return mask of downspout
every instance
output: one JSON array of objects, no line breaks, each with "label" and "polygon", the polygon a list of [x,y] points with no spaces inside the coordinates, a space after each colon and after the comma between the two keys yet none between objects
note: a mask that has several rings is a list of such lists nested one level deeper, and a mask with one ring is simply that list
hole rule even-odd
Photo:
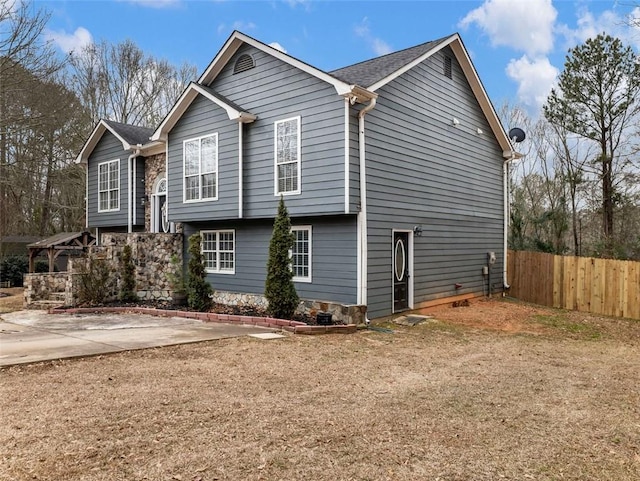
[{"label": "downspout", "polygon": [[[360,210],[358,214],[358,221],[359,227],[358,231],[360,243],[359,247],[360,257],[360,289],[358,293],[358,305],[367,305],[368,273],[368,249],[367,226],[367,195],[366,172],[365,122],[365,115],[375,107],[376,103],[376,98],[371,98],[369,102],[365,107],[361,109],[358,115],[359,123],[359,170],[360,192]],[[366,324],[370,323],[367,317]]]},{"label": "downspout", "polygon": [[128,233],[132,233],[133,221],[133,214],[132,210],[133,206],[132,178],[132,166],[135,158],[139,155],[141,151],[140,149],[141,145],[139,144],[133,152],[128,158],[128,170],[127,174],[128,188],[127,194],[128,206],[127,216],[128,224]]},{"label": "downspout", "polygon": [[243,218],[243,123],[239,118],[238,125],[238,150],[239,154],[238,163],[238,177],[239,175],[238,184],[238,218],[241,219]]},{"label": "downspout", "polygon": [[[89,227],[89,170],[88,159],[86,164],[85,179],[85,227],[88,231]],[[99,189],[99,185],[97,188]],[[98,203],[99,205],[99,198]]]},{"label": "downspout", "polygon": [[[503,162],[503,293],[510,288],[507,277],[507,253],[508,243],[509,215],[508,181],[508,170],[509,164],[515,160],[515,152],[512,148],[511,153],[511,157]],[[489,291],[490,293],[491,286],[489,286]]]}]

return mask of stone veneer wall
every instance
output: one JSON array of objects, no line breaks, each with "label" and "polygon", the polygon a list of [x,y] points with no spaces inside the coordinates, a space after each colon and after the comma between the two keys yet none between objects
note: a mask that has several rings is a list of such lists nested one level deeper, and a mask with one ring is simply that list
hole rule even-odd
[{"label": "stone veneer wall", "polygon": [[70,306],[75,304],[75,293],[72,280],[72,276],[67,272],[58,272],[56,273],[43,273],[25,274],[24,279],[24,289],[25,304],[28,306],[36,302],[50,300],[53,294],[58,295],[58,300],[66,305]]},{"label": "stone veneer wall", "polygon": [[[167,274],[170,268],[170,259],[175,254],[182,260],[182,234],[146,233],[121,234],[105,233],[102,237],[103,245],[90,247],[90,254],[107,262],[110,269],[115,274],[114,281],[105,300],[110,301],[117,299],[120,280],[120,261],[124,246],[128,244],[132,249],[132,257],[135,267],[135,275],[138,297],[142,300],[170,300],[172,293]],[[77,305],[81,265],[86,259],[76,258],[69,261],[68,272],[33,274],[25,274],[25,302],[27,307],[42,300],[58,300],[68,306]]]},{"label": "stone veneer wall", "polygon": [[164,173],[166,165],[165,162],[166,156],[164,152],[159,154],[153,155],[145,158],[145,198],[149,199],[145,204],[145,231],[150,233],[151,229],[150,223],[151,217],[151,204],[150,200],[153,193],[154,185],[160,174]]},{"label": "stone veneer wall", "polygon": [[[332,314],[332,322],[339,324],[360,324],[365,322],[366,316],[366,306],[358,305],[345,305],[326,301],[308,300],[301,300],[301,301],[295,313],[307,315],[313,318],[320,312],[328,313]],[[212,296],[212,300],[217,303],[221,304],[237,306],[251,306],[265,309],[269,306],[266,299],[263,295],[253,294],[247,294],[216,290]]]},{"label": "stone veneer wall", "polygon": [[107,233],[102,236],[102,246],[95,249],[102,249],[115,272],[119,272],[122,252],[125,245],[131,245],[132,257],[135,267],[135,277],[138,297],[142,300],[171,300],[171,287],[167,274],[171,268],[170,258],[175,255],[182,260],[183,234],[147,233],[117,234]]}]

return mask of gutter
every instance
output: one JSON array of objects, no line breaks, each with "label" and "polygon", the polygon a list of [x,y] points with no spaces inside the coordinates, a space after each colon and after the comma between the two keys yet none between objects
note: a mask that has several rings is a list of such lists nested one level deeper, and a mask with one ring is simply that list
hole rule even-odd
[{"label": "gutter", "polygon": [[127,216],[128,226],[128,233],[132,233],[133,223],[133,196],[132,179],[133,163],[135,158],[141,154],[142,145],[138,144],[133,152],[129,155],[128,160],[128,170],[127,174],[128,186],[127,196],[128,206]]},{"label": "gutter", "polygon": [[238,218],[241,219],[243,218],[243,129],[243,122],[239,120],[238,125]]},{"label": "gutter", "polygon": [[508,238],[508,232],[510,224],[509,213],[508,182],[508,169],[510,164],[516,160],[522,158],[521,154],[513,150],[513,148],[509,151],[504,151],[502,156],[506,159],[503,163],[503,292],[510,288],[507,277],[507,260]]}]

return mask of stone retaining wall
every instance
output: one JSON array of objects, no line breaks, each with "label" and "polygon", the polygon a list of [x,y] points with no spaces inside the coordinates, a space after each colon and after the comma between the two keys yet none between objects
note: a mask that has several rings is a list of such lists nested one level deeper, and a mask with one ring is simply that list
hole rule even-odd
[{"label": "stone retaining wall", "polygon": [[141,300],[171,300],[171,285],[167,275],[171,270],[171,259],[174,254],[180,259],[182,259],[183,234],[147,233],[133,233],[131,234],[104,234],[102,240],[102,246],[95,248],[97,253],[100,249],[104,254],[114,272],[118,273],[118,281],[121,268],[120,263],[124,246],[129,245],[132,251],[132,258],[135,268],[136,293]]},{"label": "stone retaining wall", "polygon": [[64,298],[58,300],[66,305],[74,305],[73,290],[71,284],[69,272],[58,272],[56,273],[47,273],[25,274],[24,279],[24,289],[25,302],[27,306],[39,301],[45,301],[50,300],[53,293]]},{"label": "stone retaining wall", "polygon": [[[356,305],[345,305],[333,302],[312,300],[302,300],[295,312],[314,318],[319,312],[332,314],[332,322],[336,324],[361,324],[365,322],[366,314],[366,306]],[[266,299],[263,295],[253,294],[247,294],[216,290],[211,297],[214,302],[227,305],[255,307],[265,309],[269,306]]]},{"label": "stone retaining wall", "polygon": [[[117,298],[119,290],[122,252],[125,245],[131,245],[132,257],[135,267],[135,277],[138,297],[142,300],[171,300],[172,289],[167,274],[171,268],[171,257],[175,255],[182,259],[183,234],[145,233],[122,234],[106,233],[102,236],[103,245],[89,248],[89,256],[105,260],[109,269],[113,274],[114,282],[109,286],[105,301],[112,301]],[[27,307],[39,301],[56,300],[68,306],[77,305],[80,286],[80,277],[87,263],[87,258],[75,258],[69,261],[68,272],[33,274],[25,274],[25,300]]]}]

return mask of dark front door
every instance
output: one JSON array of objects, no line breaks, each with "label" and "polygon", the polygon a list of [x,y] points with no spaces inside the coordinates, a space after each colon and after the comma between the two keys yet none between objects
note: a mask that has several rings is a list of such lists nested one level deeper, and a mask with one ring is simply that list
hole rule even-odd
[{"label": "dark front door", "polygon": [[393,291],[394,295],[393,306],[394,312],[402,311],[409,307],[409,251],[408,247],[409,241],[409,234],[405,232],[394,232],[393,257],[393,276],[394,280]]}]

